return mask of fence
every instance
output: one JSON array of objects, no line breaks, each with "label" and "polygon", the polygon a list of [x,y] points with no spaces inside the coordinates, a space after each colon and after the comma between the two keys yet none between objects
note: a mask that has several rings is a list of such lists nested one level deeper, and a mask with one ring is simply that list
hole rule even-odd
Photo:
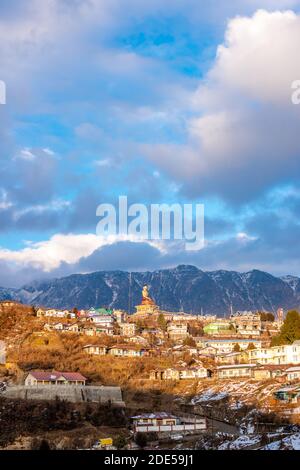
[{"label": "fence", "polygon": [[175,432],[182,431],[180,432],[191,431],[205,431],[207,428],[207,424],[206,419],[203,419],[202,422],[186,424],[185,423],[173,425],[164,425],[142,424],[135,424],[135,432],[146,432],[144,433],[153,432]]}]

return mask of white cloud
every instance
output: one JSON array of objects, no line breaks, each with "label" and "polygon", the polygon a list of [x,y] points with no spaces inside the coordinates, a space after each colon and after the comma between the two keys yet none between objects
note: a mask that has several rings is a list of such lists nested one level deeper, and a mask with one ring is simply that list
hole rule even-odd
[{"label": "white cloud", "polygon": [[263,10],[258,10],[253,17],[237,17],[229,22],[225,37],[225,42],[218,47],[216,63],[208,75],[208,79],[214,85],[222,85],[222,89],[227,88],[234,93],[242,92],[247,96],[263,102],[268,101],[285,105],[290,105],[291,87],[291,82],[300,77],[299,45],[300,41],[300,17],[292,11],[276,11],[271,13]]},{"label": "white cloud", "polygon": [[[19,250],[12,250],[0,248],[0,262],[8,262],[19,267],[30,267],[35,269],[39,269],[45,272],[50,272],[57,268],[63,263],[73,264],[80,260],[80,258],[89,256],[96,250],[104,246],[109,245],[122,241],[140,242],[139,239],[133,236],[121,235],[102,237],[95,234],[74,234],[57,234],[53,236],[48,240],[37,242],[26,241],[27,246]],[[157,241],[148,243],[164,252],[165,247],[164,242]]]},{"label": "white cloud", "polygon": [[71,202],[66,200],[59,199],[55,199],[46,204],[38,204],[30,206],[31,205],[29,205],[22,209],[18,210],[15,211],[14,216],[15,220],[17,220],[21,217],[29,213],[33,213],[42,214],[43,212],[50,211],[61,211],[71,206]]},{"label": "white cloud", "polygon": [[13,205],[13,204],[9,199],[7,191],[3,189],[1,189],[0,192],[0,210],[6,210],[12,207]]},{"label": "white cloud", "polygon": [[236,239],[239,241],[245,243],[257,240],[257,237],[255,237],[251,236],[244,232],[239,232],[238,234],[237,232]]},{"label": "white cloud", "polygon": [[30,162],[35,161],[35,160],[44,156],[53,157],[55,156],[55,152],[53,151],[49,148],[39,149],[24,148],[19,151],[19,153],[13,158],[15,159],[19,159],[24,160]]},{"label": "white cloud", "polygon": [[97,160],[93,163],[97,166],[100,167],[109,167],[111,166],[113,162],[112,163],[112,159],[108,158],[105,159]]},{"label": "white cloud", "polygon": [[259,10],[251,17],[237,17],[229,21],[223,44],[219,46],[214,64],[190,100],[194,116],[187,121],[187,143],[179,145],[148,145],[144,151],[146,155],[168,174],[182,183],[184,192],[194,196],[207,193],[215,194],[243,203],[259,196],[271,187],[279,183],[297,179],[300,171],[300,143],[299,138],[300,108],[291,104],[291,82],[300,77],[300,16],[291,11],[279,12],[270,12]]},{"label": "white cloud", "polygon": [[36,159],[36,155],[31,151],[27,148],[23,149],[19,153],[16,158],[18,158],[29,161],[32,161]]},{"label": "white cloud", "polygon": [[34,243],[28,242],[26,247],[20,250],[16,250],[0,249],[0,261],[7,261],[22,266],[30,266],[41,269],[48,272],[58,267],[62,262],[73,263],[75,262],[83,256],[87,256],[100,246],[99,239],[96,235],[91,234],[85,235],[81,235],[67,234],[69,235],[56,234],[48,240]]}]

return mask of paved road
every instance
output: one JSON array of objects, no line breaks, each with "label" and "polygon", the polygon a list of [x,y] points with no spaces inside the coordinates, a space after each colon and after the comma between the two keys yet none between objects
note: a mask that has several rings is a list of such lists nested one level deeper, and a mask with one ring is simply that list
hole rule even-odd
[{"label": "paved road", "polygon": [[240,434],[239,429],[238,427],[224,422],[213,419],[207,418],[208,424],[208,431],[212,433],[221,432],[227,433],[230,434],[238,435]]}]

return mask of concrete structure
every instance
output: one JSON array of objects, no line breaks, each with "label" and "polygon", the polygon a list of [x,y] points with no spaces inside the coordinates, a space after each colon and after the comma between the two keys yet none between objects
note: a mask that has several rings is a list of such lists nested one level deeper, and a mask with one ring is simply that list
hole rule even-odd
[{"label": "concrete structure", "polygon": [[45,316],[45,309],[39,308],[38,308],[36,312],[37,317],[41,317]]},{"label": "concrete structure", "polygon": [[111,326],[104,326],[100,325],[90,324],[87,323],[80,331],[81,333],[86,335],[89,336],[101,336],[99,335],[105,334],[111,336],[114,334],[114,328]]},{"label": "concrete structure", "polygon": [[222,379],[231,378],[229,379],[234,378],[251,377],[253,369],[256,367],[256,364],[240,364],[236,365],[226,365],[217,367],[217,372],[218,378]]},{"label": "concrete structure", "polygon": [[164,315],[166,321],[185,322],[190,323],[188,322],[192,322],[199,321],[199,317],[198,315],[190,314],[182,312],[174,312],[160,311],[160,313]]},{"label": "concrete structure", "polygon": [[98,386],[81,386],[45,385],[41,387],[33,386],[18,386],[8,387],[4,393],[3,391],[3,396],[8,398],[15,399],[42,400],[54,400],[58,398],[62,400],[73,402],[94,402],[103,404],[107,403],[111,403],[115,406],[125,407],[122,397],[122,393],[120,387]]},{"label": "concrete structure", "polygon": [[113,315],[117,322],[120,324],[126,321],[128,315],[127,314],[124,310],[118,309],[114,309],[113,311]]},{"label": "concrete structure", "polygon": [[79,333],[80,329],[80,325],[77,323],[69,324],[71,323],[65,323],[60,322],[56,323],[46,323],[44,326],[44,330],[49,331],[57,331],[75,333]]},{"label": "concrete structure", "polygon": [[186,367],[178,367],[174,368],[170,368],[161,370],[155,370],[150,372],[150,379],[155,380],[179,380],[194,379],[207,378],[211,376],[211,371],[204,367],[194,367],[190,368]]},{"label": "concrete structure", "polygon": [[287,369],[286,368],[286,372],[288,380],[299,380],[300,378],[300,364],[299,366],[291,367]]},{"label": "concrete structure", "polygon": [[175,345],[172,349],[172,354],[175,355],[181,355],[187,353],[191,355],[197,355],[198,353],[198,348],[195,346],[190,346],[182,344],[178,345]]},{"label": "concrete structure", "polygon": [[247,358],[247,354],[245,350],[241,352],[219,353],[215,356],[216,363],[223,364],[237,364],[241,362],[242,360]]},{"label": "concrete structure", "polygon": [[120,344],[116,344],[118,345],[113,346],[108,349],[108,354],[115,356],[124,357],[141,357],[147,355],[148,355],[148,348],[140,346],[141,345],[125,344],[126,345]]},{"label": "concrete structure", "polygon": [[93,314],[95,315],[90,315],[87,320],[87,322],[90,322],[95,324],[98,326],[106,327],[110,327],[113,326],[114,320],[112,316],[111,315],[97,314]]},{"label": "concrete structure", "polygon": [[134,323],[121,323],[120,326],[121,335],[126,337],[135,336],[137,332],[137,325]]},{"label": "concrete structure", "polygon": [[285,387],[280,389],[275,392],[274,393],[274,397],[279,400],[282,401],[294,403],[298,403],[300,399],[300,385],[298,384],[299,385],[294,385]]},{"label": "concrete structure", "polygon": [[262,345],[262,341],[258,339],[234,338],[202,338],[201,342],[203,347],[212,346],[217,350],[217,353],[227,353],[234,352],[235,345],[238,345],[241,350],[244,350],[248,348],[250,344],[253,344],[255,348],[260,348]]},{"label": "concrete structure", "polygon": [[207,428],[207,422],[206,418],[188,418],[178,417],[168,413],[162,412],[157,413],[151,413],[134,416],[132,417],[134,430],[135,433],[140,432],[157,432],[172,433],[176,432],[187,433],[192,433],[205,432]]},{"label": "concrete structure", "polygon": [[177,322],[173,322],[167,325],[167,332],[168,336],[170,339],[175,341],[177,340],[181,340],[185,339],[188,335],[188,327],[187,323]]},{"label": "concrete structure", "polygon": [[[199,347],[198,352],[198,354],[201,358],[201,356],[205,357],[214,358],[218,352],[218,351],[215,347],[211,346],[206,346],[208,347]],[[201,346],[201,343],[200,344]]]},{"label": "concrete structure", "polygon": [[286,366],[266,365],[258,365],[257,367],[253,368],[253,378],[259,380],[266,380],[274,378],[285,377],[286,373]]},{"label": "concrete structure", "polygon": [[261,332],[262,328],[262,323],[260,315],[257,311],[254,313],[250,311],[245,311],[241,312],[237,312],[230,316],[230,320],[234,327],[236,331],[239,335],[255,336],[259,336]]},{"label": "concrete structure", "polygon": [[108,316],[112,317],[113,314],[113,310],[105,308],[96,308],[92,307],[86,312],[89,317],[96,316]]},{"label": "concrete structure", "polygon": [[105,354],[106,356],[108,347],[104,345],[87,345],[83,347],[83,351],[87,353],[87,354],[104,356]]},{"label": "concrete structure", "polygon": [[67,310],[62,310],[64,311],[53,309],[48,309],[47,311],[46,309],[44,314],[46,317],[63,318],[76,318],[76,314]]},{"label": "concrete structure", "polygon": [[128,337],[123,337],[124,341],[129,342],[146,346],[149,344],[147,339],[141,336],[132,336]]},{"label": "concrete structure", "polygon": [[248,352],[249,362],[255,362],[261,364],[272,364],[276,365],[283,364],[300,364],[300,341],[296,341],[290,345],[275,346],[268,348],[259,348]]}]

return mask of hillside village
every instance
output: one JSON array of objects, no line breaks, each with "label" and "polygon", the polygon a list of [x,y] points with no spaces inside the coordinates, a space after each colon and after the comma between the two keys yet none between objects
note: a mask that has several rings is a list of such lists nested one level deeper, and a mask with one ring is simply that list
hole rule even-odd
[{"label": "hillside village", "polygon": [[[146,284],[142,291],[140,304],[136,306],[134,315],[125,311],[96,306],[86,310],[63,310],[24,305],[13,301],[3,301],[0,305],[0,343],[2,350],[0,357],[0,398],[9,408],[14,401],[35,408],[40,402],[67,403],[83,420],[91,440],[80,444],[88,447],[101,436],[109,438],[107,446],[120,441],[119,448],[146,445],[173,446],[190,445],[194,448],[217,448],[222,445],[234,448],[262,447],[267,433],[267,444],[278,442],[277,447],[292,434],[287,426],[292,426],[293,435],[299,431],[297,426],[300,422],[300,317],[297,311],[285,312],[280,308],[275,315],[267,312],[231,312],[230,316],[219,318],[214,315],[196,315],[161,310],[152,299]],[[0,447],[14,446],[18,439],[23,439],[23,446],[31,446],[36,432],[52,441],[58,432],[44,424],[34,429],[12,432],[9,440],[0,436]],[[100,415],[91,427],[90,416],[82,411],[86,407],[95,407]],[[103,417],[104,407],[112,407],[114,414],[110,421]],[[65,440],[70,430],[61,431]],[[81,426],[71,420],[71,428]]]}]

